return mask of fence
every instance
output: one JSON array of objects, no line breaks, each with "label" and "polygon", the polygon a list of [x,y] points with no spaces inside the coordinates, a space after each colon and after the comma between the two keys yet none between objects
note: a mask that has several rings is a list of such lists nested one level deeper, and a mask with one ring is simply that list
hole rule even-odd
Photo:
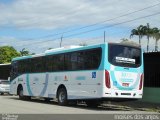
[{"label": "fence", "polygon": [[148,102],[156,103],[160,103],[160,52],[152,52],[150,53],[145,53],[143,54],[144,58],[144,88],[143,99],[141,100]]}]

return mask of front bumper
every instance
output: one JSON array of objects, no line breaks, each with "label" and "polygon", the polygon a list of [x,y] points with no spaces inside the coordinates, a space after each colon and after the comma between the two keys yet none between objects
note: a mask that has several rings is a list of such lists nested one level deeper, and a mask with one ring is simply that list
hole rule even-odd
[{"label": "front bumper", "polygon": [[6,88],[0,88],[0,93],[9,93],[10,89]]}]

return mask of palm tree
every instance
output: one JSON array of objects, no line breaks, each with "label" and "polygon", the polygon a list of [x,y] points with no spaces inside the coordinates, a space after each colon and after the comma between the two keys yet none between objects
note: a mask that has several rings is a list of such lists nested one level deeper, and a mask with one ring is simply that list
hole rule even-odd
[{"label": "palm tree", "polygon": [[27,48],[23,48],[20,52],[21,56],[25,56],[29,55],[29,51],[27,50],[25,49]]},{"label": "palm tree", "polygon": [[153,34],[152,35],[152,36],[155,40],[155,51],[158,51],[158,42],[160,39],[160,30],[159,29],[155,27],[155,28],[152,29]]},{"label": "palm tree", "polygon": [[158,42],[160,39],[160,32],[157,33],[156,32],[154,38],[155,36],[155,51],[158,51]]},{"label": "palm tree", "polygon": [[143,26],[143,28],[142,28],[144,33],[142,34],[145,36],[147,36],[147,53],[149,50],[149,38],[152,37],[153,32],[151,28],[150,27],[149,23],[147,23],[147,26]]},{"label": "palm tree", "polygon": [[137,46],[138,46],[140,45],[135,42],[125,38],[122,38],[120,43],[128,45]]},{"label": "palm tree", "polygon": [[135,35],[137,35],[139,38],[139,44],[141,47],[141,40],[143,36],[143,27],[145,26],[141,25],[136,28],[138,29],[134,29],[131,31],[130,38],[131,38]]}]

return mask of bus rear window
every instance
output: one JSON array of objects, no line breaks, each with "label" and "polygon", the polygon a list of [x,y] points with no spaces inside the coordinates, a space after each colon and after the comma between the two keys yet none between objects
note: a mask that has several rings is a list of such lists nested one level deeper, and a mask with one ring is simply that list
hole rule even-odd
[{"label": "bus rear window", "polygon": [[114,65],[118,66],[127,67],[139,67],[141,64],[141,49],[136,47],[125,46],[121,45],[113,44],[109,44],[109,45],[108,49],[109,48],[108,52],[109,50],[108,56],[109,54],[109,62]]}]

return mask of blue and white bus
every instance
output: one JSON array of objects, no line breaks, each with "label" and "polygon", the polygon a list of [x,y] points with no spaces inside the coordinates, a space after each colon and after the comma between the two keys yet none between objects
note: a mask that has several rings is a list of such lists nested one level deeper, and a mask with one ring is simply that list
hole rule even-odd
[{"label": "blue and white bus", "polygon": [[19,95],[20,100],[21,99],[33,97],[42,97],[46,99],[57,99],[60,105],[65,105],[71,100],[81,100],[85,101],[89,105],[95,105],[95,101],[114,99],[138,99],[142,98],[143,90],[143,57],[141,48],[133,46],[131,46],[115,43],[107,43],[103,44],[88,46],[76,46],[64,47],[55,49],[47,50],[45,53],[15,58],[12,61],[11,79],[11,83],[10,94],[14,94]]}]

